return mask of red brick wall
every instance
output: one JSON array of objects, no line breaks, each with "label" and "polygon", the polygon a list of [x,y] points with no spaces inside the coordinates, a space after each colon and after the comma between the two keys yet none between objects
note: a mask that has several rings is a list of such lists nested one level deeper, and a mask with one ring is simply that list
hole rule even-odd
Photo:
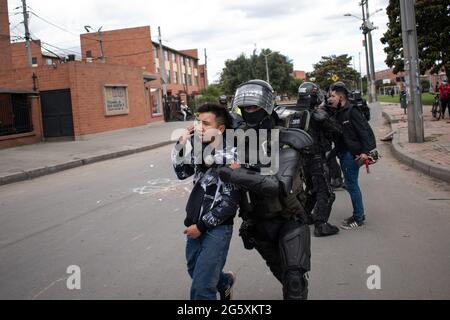
[{"label": "red brick wall", "polygon": [[[27,51],[25,42],[11,43],[12,68],[22,68],[28,66],[28,62]],[[42,66],[44,63],[41,50],[40,41],[39,40],[31,42],[32,53],[32,57],[36,57],[38,66]]]},{"label": "red brick wall", "polygon": [[306,75],[305,71],[294,71],[293,74],[294,78],[304,80],[306,79]]},{"label": "red brick wall", "polygon": [[[151,31],[149,26],[141,27],[102,32],[102,41],[105,60],[107,64],[112,64],[131,65],[141,67],[143,71],[154,73],[155,71],[153,52],[153,48],[151,40]],[[81,50],[84,61],[86,58],[86,51],[91,50],[95,62],[100,62],[99,58],[101,57],[101,53],[98,33],[93,33],[81,34],[80,38],[81,42]]]},{"label": "red brick wall", "polygon": [[[51,66],[45,66],[31,69],[27,68],[16,69],[6,72],[0,72],[0,87],[29,90],[33,90],[33,82],[32,78],[33,72],[37,75],[37,87],[38,91],[44,91],[70,88],[71,94],[75,135],[77,136],[145,125],[151,122],[161,121],[162,117],[151,118],[150,102],[144,88],[142,69],[137,67],[79,62],[71,62],[59,65],[55,68]],[[105,116],[105,107],[104,88],[105,84],[123,84],[127,86],[129,114],[116,116]],[[38,116],[33,116],[34,126],[42,123]]]},{"label": "red brick wall", "polygon": [[189,49],[187,50],[182,50],[178,51],[189,56],[194,57],[198,59],[198,50],[196,49]]},{"label": "red brick wall", "polygon": [[10,69],[11,67],[10,38],[8,8],[7,0],[0,0],[0,71]]},{"label": "red brick wall", "polygon": [[[137,67],[119,66],[96,64],[89,64],[76,62],[72,62],[70,72],[71,91],[75,134],[77,136],[145,125],[152,121],[159,120],[150,118],[150,104],[146,100],[143,77],[141,68]],[[121,84],[128,85],[128,95],[129,115],[105,116],[104,84]]]},{"label": "red brick wall", "polygon": [[70,84],[69,77],[69,64],[62,64],[57,66],[56,70],[53,66],[45,66],[34,68],[19,68],[10,70],[6,72],[0,72],[0,87],[12,89],[33,90],[33,73],[35,73],[37,77],[36,84],[38,90],[43,91],[69,88]]}]

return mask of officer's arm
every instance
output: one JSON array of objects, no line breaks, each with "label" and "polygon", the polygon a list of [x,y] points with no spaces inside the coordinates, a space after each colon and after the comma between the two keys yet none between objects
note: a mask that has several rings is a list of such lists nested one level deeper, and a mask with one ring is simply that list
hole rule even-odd
[{"label": "officer's arm", "polygon": [[251,192],[260,194],[264,196],[278,196],[280,191],[279,182],[278,178],[274,175],[261,175],[260,173],[250,170],[242,168],[237,169],[233,170],[227,167],[223,167],[218,170],[221,180],[227,183],[231,183],[236,185]]},{"label": "officer's arm", "polygon": [[281,149],[279,157],[280,161],[279,168],[277,175],[277,177],[281,187],[281,191],[283,192],[284,196],[287,196],[291,191],[293,187],[294,178],[299,174],[300,166],[300,153],[294,149],[288,148],[286,149]]}]

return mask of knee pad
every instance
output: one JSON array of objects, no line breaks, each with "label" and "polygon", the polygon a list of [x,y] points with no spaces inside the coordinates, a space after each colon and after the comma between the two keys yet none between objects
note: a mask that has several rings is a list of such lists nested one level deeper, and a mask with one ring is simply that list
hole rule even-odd
[{"label": "knee pad", "polygon": [[281,260],[285,270],[301,270],[304,272],[310,271],[310,258],[311,254],[310,247],[310,230],[308,225],[302,225],[295,221],[290,221],[280,230],[279,245]]},{"label": "knee pad", "polygon": [[291,270],[285,274],[283,281],[283,298],[286,300],[306,300],[308,295],[308,281],[306,275],[308,274],[297,271]]},{"label": "knee pad", "polygon": [[302,300],[307,299],[308,289],[308,282],[305,276],[306,272],[310,270],[310,258],[311,254],[310,249],[310,230],[308,225],[302,225],[296,222],[288,222],[280,232],[280,238],[279,243],[283,274],[282,280],[283,286],[283,293],[284,299]]}]

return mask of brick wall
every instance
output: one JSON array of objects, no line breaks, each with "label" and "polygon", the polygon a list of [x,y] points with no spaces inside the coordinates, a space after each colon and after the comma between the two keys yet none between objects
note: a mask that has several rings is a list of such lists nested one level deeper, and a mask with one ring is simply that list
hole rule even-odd
[{"label": "brick wall", "polygon": [[297,71],[297,70],[293,72],[293,74],[294,78],[304,80],[306,79],[306,75],[305,71]]},{"label": "brick wall", "polygon": [[10,38],[8,8],[7,0],[0,0],[0,71],[10,69],[11,65],[10,46]]},{"label": "brick wall", "polygon": [[[142,71],[146,71],[151,73],[155,72],[153,49],[151,38],[151,30],[149,26],[144,27],[140,27],[101,32],[103,50],[106,63],[111,64],[131,65],[141,67]],[[101,52],[98,33],[94,32],[80,35],[82,56],[84,61],[86,58],[86,51],[91,51],[95,63],[100,63]]]},{"label": "brick wall", "polygon": [[[23,68],[28,66],[28,59],[26,46],[25,42],[17,42],[11,44],[11,50],[12,68],[14,69],[19,68]],[[40,66],[44,64],[44,61],[42,55],[40,41],[36,39],[36,41],[31,42],[32,53],[32,57],[35,57],[37,60],[37,64]]]},{"label": "brick wall", "polygon": [[[78,62],[72,62],[70,65],[70,86],[71,90],[75,135],[77,136],[95,133],[139,126],[145,125],[153,121],[160,121],[160,118],[150,118],[150,104],[146,97],[141,68],[137,67],[105,65],[103,64],[89,64]],[[104,88],[105,84],[122,84],[127,85],[129,115],[105,116],[105,107]]]},{"label": "brick wall", "polygon": [[[145,125],[151,122],[162,121],[162,117],[151,118],[150,103],[149,98],[144,87],[142,68],[126,66],[79,62],[75,61],[59,65],[55,68],[51,66],[45,66],[34,68],[23,68],[0,72],[0,87],[25,90],[33,90],[33,72],[37,77],[36,83],[38,91],[45,91],[63,89],[71,89],[71,94],[75,135],[77,136]],[[129,114],[125,115],[111,116],[105,116],[105,105],[104,88],[105,84],[114,85],[122,84],[127,86]],[[41,124],[41,120],[33,114],[34,124]]]}]

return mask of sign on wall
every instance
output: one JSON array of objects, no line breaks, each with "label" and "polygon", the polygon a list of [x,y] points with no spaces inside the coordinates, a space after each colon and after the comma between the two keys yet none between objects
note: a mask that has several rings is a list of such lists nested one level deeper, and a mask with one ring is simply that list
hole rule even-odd
[{"label": "sign on wall", "polygon": [[121,115],[125,114],[129,114],[128,98],[127,85],[105,85],[105,112],[107,116]]}]

